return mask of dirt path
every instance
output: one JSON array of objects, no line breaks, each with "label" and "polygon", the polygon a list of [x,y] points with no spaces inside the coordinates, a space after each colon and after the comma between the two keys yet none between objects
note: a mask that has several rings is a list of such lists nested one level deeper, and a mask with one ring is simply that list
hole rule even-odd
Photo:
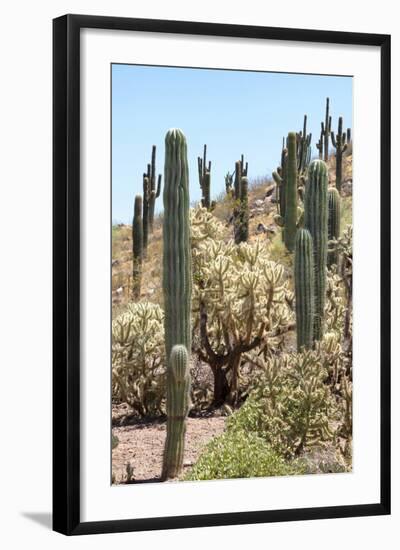
[{"label": "dirt path", "polygon": [[[112,465],[116,483],[120,483],[126,476],[126,466],[129,461],[133,469],[133,479],[139,481],[156,481],[160,477],[162,465],[162,459],[166,430],[166,422],[152,422],[113,428],[113,434],[118,437],[119,443],[112,453]],[[214,437],[224,432],[225,417],[208,417],[206,418],[188,418],[187,423],[183,476],[196,461],[205,445]]]}]

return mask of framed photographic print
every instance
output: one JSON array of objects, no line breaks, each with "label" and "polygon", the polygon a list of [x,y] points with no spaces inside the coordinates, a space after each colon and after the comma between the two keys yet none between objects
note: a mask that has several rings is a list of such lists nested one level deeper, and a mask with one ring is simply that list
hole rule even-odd
[{"label": "framed photographic print", "polygon": [[389,514],[390,510],[390,37],[385,35],[75,15],[54,19],[54,529],[67,535]]}]

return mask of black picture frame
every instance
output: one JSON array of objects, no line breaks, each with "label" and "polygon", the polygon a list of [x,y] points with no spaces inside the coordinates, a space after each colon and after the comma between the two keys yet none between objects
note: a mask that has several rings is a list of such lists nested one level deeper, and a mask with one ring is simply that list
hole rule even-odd
[{"label": "black picture frame", "polygon": [[[212,526],[380,515],[390,514],[390,36],[386,35],[209,23],[78,15],[66,15],[53,20],[53,287],[53,530],[70,535]],[[380,501],[369,504],[198,515],[90,522],[81,522],[80,516],[80,238],[80,30],[86,28],[107,29],[248,38],[371,46],[379,46],[381,53],[381,174],[381,237],[381,274],[381,382],[380,391],[381,409],[380,476],[381,490]]]}]

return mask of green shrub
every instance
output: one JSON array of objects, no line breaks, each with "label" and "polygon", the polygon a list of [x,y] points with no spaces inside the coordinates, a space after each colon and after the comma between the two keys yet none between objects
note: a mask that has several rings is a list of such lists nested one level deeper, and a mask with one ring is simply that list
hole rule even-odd
[{"label": "green shrub", "polygon": [[243,431],[228,431],[210,442],[196,464],[186,476],[185,480],[200,480],[261,477],[303,474],[306,470],[300,461],[287,462],[280,456],[261,438],[254,433],[247,433]]}]

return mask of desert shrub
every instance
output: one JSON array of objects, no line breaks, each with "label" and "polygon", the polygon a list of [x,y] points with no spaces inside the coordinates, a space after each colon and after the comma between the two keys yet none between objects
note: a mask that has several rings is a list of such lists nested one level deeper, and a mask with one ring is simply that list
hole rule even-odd
[{"label": "desert shrub", "polygon": [[128,403],[139,415],[153,415],[162,413],[165,390],[164,341],[163,316],[162,309],[157,305],[146,302],[142,302],[129,305],[125,312],[118,316],[112,323],[112,394],[114,400]]},{"label": "desert shrub", "polygon": [[337,403],[327,383],[328,370],[323,366],[319,352],[310,351],[302,353],[295,353],[269,359],[264,362],[259,362],[260,375],[243,407],[228,419],[228,431],[255,433],[280,455],[289,458],[301,455],[304,451],[327,442],[334,443],[339,416]]},{"label": "desert shrub", "polygon": [[221,479],[278,476],[284,475],[301,474],[305,472],[303,464],[299,461],[287,462],[278,454],[261,438],[257,434],[240,431],[229,431],[213,439],[207,446],[197,462],[185,478],[189,480]]}]

